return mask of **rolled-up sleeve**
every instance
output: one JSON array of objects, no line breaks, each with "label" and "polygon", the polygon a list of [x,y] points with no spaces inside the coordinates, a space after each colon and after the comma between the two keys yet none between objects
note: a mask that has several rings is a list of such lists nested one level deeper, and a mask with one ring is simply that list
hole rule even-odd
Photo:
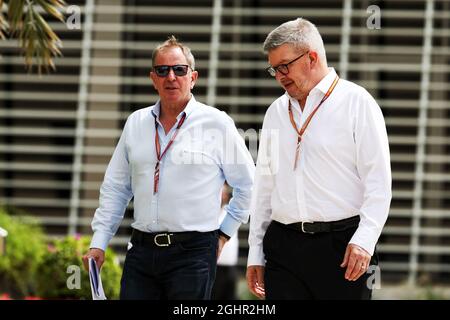
[{"label": "rolled-up sleeve", "polygon": [[91,243],[91,248],[98,248],[106,251],[109,242],[118,230],[124,215],[127,206],[133,195],[131,185],[131,179],[130,170],[126,147],[127,123],[125,126],[106,171],[103,183],[100,189],[99,206],[96,210],[94,216],[91,226],[94,233]]}]

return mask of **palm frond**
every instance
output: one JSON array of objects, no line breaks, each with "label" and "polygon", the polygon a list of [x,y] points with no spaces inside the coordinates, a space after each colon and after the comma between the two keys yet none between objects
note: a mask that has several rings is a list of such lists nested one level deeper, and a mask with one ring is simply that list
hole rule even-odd
[{"label": "palm frond", "polygon": [[5,32],[7,32],[9,28],[9,26],[8,22],[5,18],[3,14],[3,0],[0,0],[0,39],[5,39]]},{"label": "palm frond", "polygon": [[65,2],[61,0],[35,0],[36,4],[40,5],[46,12],[61,21],[64,21],[64,15],[57,9],[63,9],[65,5]]},{"label": "palm frond", "polygon": [[[49,68],[55,69],[53,58],[61,55],[62,42],[43,17],[37,10],[39,6],[49,15],[63,22],[64,20],[63,10],[65,6],[64,0],[10,0],[8,8],[8,17],[11,34],[19,39],[19,43],[23,51],[26,67],[31,71],[35,60],[39,74],[43,68],[48,72]],[[1,16],[0,18],[0,28],[1,26]]]},{"label": "palm frond", "polygon": [[10,24],[10,28],[13,34],[16,35],[22,29],[23,23],[24,9],[27,1],[25,0],[15,0],[11,1],[8,1],[8,19]]}]

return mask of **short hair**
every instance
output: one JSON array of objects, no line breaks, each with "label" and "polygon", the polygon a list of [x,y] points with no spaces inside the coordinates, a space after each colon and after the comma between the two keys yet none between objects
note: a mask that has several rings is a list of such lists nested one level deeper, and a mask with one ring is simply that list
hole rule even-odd
[{"label": "short hair", "polygon": [[195,59],[192,53],[190,48],[178,41],[178,39],[173,35],[172,35],[163,43],[158,45],[153,51],[152,54],[152,66],[154,66],[156,57],[159,52],[167,48],[174,47],[179,47],[182,51],[184,55],[186,58],[188,64],[192,70],[195,70]]},{"label": "short hair", "polygon": [[263,47],[265,53],[284,44],[291,44],[300,49],[311,49],[317,52],[320,58],[326,63],[326,55],[323,40],[316,26],[308,20],[301,18],[297,18],[297,19],[286,22],[271,31],[265,40]]}]

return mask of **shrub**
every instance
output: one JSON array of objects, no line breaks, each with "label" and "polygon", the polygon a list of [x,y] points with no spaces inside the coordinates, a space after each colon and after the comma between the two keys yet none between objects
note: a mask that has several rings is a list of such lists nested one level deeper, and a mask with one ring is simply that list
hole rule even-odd
[{"label": "shrub", "polygon": [[33,219],[29,217],[23,216],[21,212],[14,210],[14,216],[7,215],[7,211],[12,213],[13,209],[0,208],[0,226],[9,232],[7,239],[6,254],[0,257],[0,294],[4,293],[14,298],[23,298],[35,293],[35,285],[34,281],[37,269],[45,252],[46,245],[45,241],[45,237],[41,229]]},{"label": "shrub", "polygon": [[[90,237],[75,237],[69,236],[62,239],[53,241],[48,247],[37,273],[37,295],[45,299],[92,299],[88,272],[84,270],[82,262],[82,255],[88,251],[90,243]],[[101,278],[106,297],[109,299],[116,299],[119,297],[121,270],[117,257],[111,249],[107,249],[106,253],[105,262],[101,270]],[[76,284],[76,280],[72,283],[69,278],[76,273],[72,270],[80,270],[80,288],[70,289],[67,283]]]}]

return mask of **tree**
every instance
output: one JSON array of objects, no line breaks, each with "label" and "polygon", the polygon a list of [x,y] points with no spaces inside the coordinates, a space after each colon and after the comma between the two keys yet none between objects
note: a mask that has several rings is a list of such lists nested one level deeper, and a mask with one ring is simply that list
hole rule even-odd
[{"label": "tree", "polygon": [[[64,21],[64,16],[61,12],[65,5],[64,0],[0,0],[0,38],[4,39],[8,36],[18,38],[19,44],[22,49],[25,60],[25,65],[31,71],[35,60],[39,74],[43,67],[47,72],[50,68],[55,69],[53,58],[57,56],[61,55],[62,42],[40,13],[38,8],[42,8],[45,13],[61,21]],[[3,14],[3,3],[7,4],[7,11],[6,18]]]}]

